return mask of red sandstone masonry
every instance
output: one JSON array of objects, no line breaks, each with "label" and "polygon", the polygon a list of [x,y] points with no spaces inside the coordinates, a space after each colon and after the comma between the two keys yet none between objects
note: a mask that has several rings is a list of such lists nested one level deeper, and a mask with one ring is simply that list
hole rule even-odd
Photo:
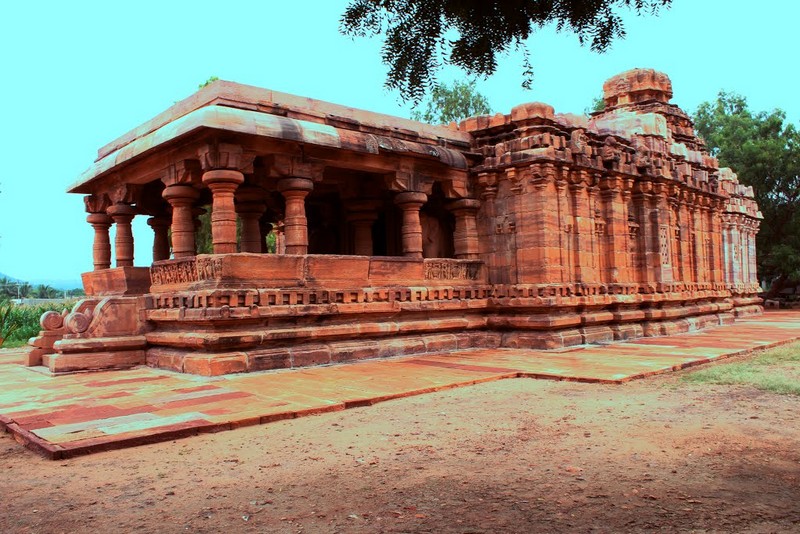
[{"label": "red sandstone masonry", "polygon": [[[545,103],[523,103],[506,114],[468,118],[455,128],[438,127],[226,82],[217,82],[100,150],[98,160],[69,191],[82,194],[94,234],[93,271],[82,276],[89,298],[66,315],[50,314],[29,355],[28,365],[45,365],[54,373],[130,367],[144,363],[186,373],[217,375],[479,347],[556,348],[686,332],[761,312],[754,243],[761,216],[750,189],[707,153],[687,114],[673,104],[670,78],[651,69],[633,69],[604,83],[605,110],[588,116],[562,115]],[[153,231],[153,266],[135,267],[131,220],[144,213]],[[213,254],[197,254],[194,237],[200,214],[210,209]],[[267,235],[274,237],[275,253],[266,253]],[[109,229],[115,224],[114,266]]]}]

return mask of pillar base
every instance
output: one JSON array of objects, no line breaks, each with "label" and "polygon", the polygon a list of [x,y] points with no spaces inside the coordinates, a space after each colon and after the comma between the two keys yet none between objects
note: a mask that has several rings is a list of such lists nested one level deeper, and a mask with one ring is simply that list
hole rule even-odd
[{"label": "pillar base", "polygon": [[85,292],[89,296],[108,296],[141,295],[149,292],[151,283],[150,276],[150,269],[146,267],[118,267],[108,269],[86,272],[81,275]]}]

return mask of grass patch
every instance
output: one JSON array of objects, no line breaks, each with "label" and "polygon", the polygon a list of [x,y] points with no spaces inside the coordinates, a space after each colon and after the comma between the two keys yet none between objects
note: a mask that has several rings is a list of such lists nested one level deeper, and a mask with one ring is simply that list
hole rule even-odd
[{"label": "grass patch", "polygon": [[70,310],[76,301],[30,306],[26,305],[18,306],[13,305],[8,302],[0,302],[0,312],[4,312],[0,317],[0,337],[7,336],[1,347],[5,348],[11,348],[24,346],[30,338],[38,335],[41,329],[39,319],[44,312],[53,310],[60,313],[65,309]]},{"label": "grass patch", "polygon": [[779,394],[800,395],[800,342],[795,342],[783,346],[761,352],[746,361],[731,362],[727,363],[723,362],[714,365],[685,375],[682,379],[687,382],[729,385],[747,385],[762,390]]}]

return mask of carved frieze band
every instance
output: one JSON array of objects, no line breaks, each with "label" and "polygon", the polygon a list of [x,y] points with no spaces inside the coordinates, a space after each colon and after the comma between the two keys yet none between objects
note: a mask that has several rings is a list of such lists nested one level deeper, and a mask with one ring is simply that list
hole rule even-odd
[{"label": "carved frieze band", "polygon": [[193,258],[183,260],[174,260],[162,263],[156,263],[152,265],[150,270],[151,276],[151,283],[154,285],[176,284],[194,282],[198,281],[197,259]]},{"label": "carved frieze band", "polygon": [[482,261],[472,261],[441,259],[428,259],[424,261],[424,278],[427,280],[477,280],[480,272]]}]

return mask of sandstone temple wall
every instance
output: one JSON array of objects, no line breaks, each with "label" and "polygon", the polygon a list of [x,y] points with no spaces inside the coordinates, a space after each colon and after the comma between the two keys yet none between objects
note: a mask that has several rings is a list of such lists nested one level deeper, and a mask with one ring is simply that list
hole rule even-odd
[{"label": "sandstone temple wall", "polygon": [[[670,79],[654,70],[635,69],[611,78],[604,86],[604,110],[588,116],[558,114],[546,103],[522,104],[506,114],[473,117],[447,129],[226,82],[216,82],[100,150],[97,161],[69,191],[86,195],[87,220],[94,231],[93,270],[82,275],[89,298],[65,316],[48,315],[28,362],[62,372],[147,364],[179,371],[212,375],[475,347],[551,348],[681,332],[734,321],[734,317],[761,312],[754,240],[761,217],[751,189],[740,184],[732,170],[719,167],[694,132],[690,118],[673,103]],[[153,230],[153,265],[136,267],[131,220],[146,215]],[[213,254],[198,254],[196,235],[200,214],[211,211]],[[276,251],[269,254],[265,237],[275,235]],[[116,226],[113,254],[108,228]]]}]

